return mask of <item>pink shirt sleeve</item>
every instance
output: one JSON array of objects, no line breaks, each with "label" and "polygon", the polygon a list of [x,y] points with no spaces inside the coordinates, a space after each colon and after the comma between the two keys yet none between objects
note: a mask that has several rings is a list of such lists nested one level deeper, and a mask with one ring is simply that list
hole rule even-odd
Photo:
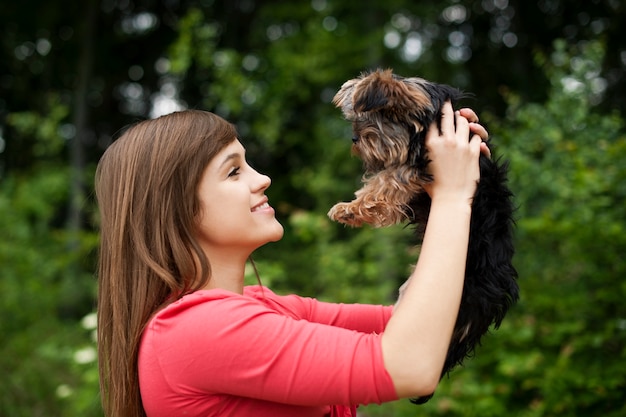
[{"label": "pink shirt sleeve", "polygon": [[259,299],[264,299],[268,302],[277,304],[278,309],[287,306],[294,309],[294,313],[303,319],[313,322],[351,329],[366,333],[382,333],[392,313],[393,307],[389,306],[361,304],[349,304],[321,302],[313,298],[303,297],[292,295],[283,296],[275,294],[271,290],[257,286],[248,286],[245,293]]},{"label": "pink shirt sleeve", "polygon": [[[167,307],[153,318],[144,333],[140,355],[140,379],[156,369],[142,369],[142,356],[156,358],[160,372],[169,386],[185,387],[191,395],[204,392],[253,398],[279,403],[299,405],[359,404],[378,403],[397,399],[391,378],[383,366],[380,334],[353,330],[345,327],[368,328],[355,317],[361,307],[355,309],[345,306],[337,308],[310,300],[282,299],[270,292],[265,303],[252,296],[243,296],[220,290],[195,292]],[[370,312],[368,319],[378,317],[375,326],[378,331],[391,313],[387,308],[376,309],[364,309]]]}]

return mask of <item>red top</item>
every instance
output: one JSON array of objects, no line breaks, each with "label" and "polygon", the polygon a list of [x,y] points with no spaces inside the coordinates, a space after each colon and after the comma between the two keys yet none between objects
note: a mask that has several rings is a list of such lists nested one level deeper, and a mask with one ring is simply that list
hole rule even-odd
[{"label": "red top", "polygon": [[278,296],[267,288],[245,287],[244,296],[223,290],[201,290],[183,297],[157,313],[145,329],[139,351],[139,376],[142,401],[148,417],[195,416],[314,417],[355,415],[356,404],[379,403],[398,399],[392,381],[383,364],[380,335],[391,315],[392,307],[351,304],[333,304],[296,296]]}]

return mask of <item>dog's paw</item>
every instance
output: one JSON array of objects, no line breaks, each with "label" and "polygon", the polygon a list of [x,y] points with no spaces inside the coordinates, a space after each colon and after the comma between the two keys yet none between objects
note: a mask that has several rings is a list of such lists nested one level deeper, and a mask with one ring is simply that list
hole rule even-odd
[{"label": "dog's paw", "polygon": [[358,227],[362,226],[363,222],[356,215],[352,204],[348,203],[338,203],[332,207],[328,213],[328,217],[333,220],[354,227]]}]

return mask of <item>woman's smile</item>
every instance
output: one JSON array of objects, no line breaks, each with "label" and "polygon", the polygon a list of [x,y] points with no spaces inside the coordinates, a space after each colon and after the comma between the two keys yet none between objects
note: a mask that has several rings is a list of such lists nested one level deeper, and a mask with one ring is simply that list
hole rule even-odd
[{"label": "woman's smile", "polygon": [[199,184],[198,195],[202,208],[199,230],[206,251],[216,253],[224,249],[231,250],[238,246],[242,249],[242,254],[248,256],[250,252],[266,243],[278,240],[282,237],[283,228],[275,218],[275,213],[265,193],[271,183],[271,178],[256,171],[245,159],[245,149],[237,139],[224,148],[207,167]]},{"label": "woman's smile", "polygon": [[274,209],[271,207],[267,201],[264,202],[252,208],[251,212],[269,212],[274,213]]}]

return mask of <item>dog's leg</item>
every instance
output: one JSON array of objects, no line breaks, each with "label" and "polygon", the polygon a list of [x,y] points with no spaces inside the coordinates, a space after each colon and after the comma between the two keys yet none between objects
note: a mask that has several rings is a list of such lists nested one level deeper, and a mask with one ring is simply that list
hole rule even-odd
[{"label": "dog's leg", "polygon": [[328,214],[331,219],[355,227],[361,227],[364,223],[376,227],[382,227],[400,223],[407,220],[406,209],[408,205],[407,197],[411,196],[415,191],[416,185],[397,181],[397,169],[382,171],[375,175],[364,180],[364,186],[355,193],[355,199],[348,203],[339,203],[332,207]]}]

